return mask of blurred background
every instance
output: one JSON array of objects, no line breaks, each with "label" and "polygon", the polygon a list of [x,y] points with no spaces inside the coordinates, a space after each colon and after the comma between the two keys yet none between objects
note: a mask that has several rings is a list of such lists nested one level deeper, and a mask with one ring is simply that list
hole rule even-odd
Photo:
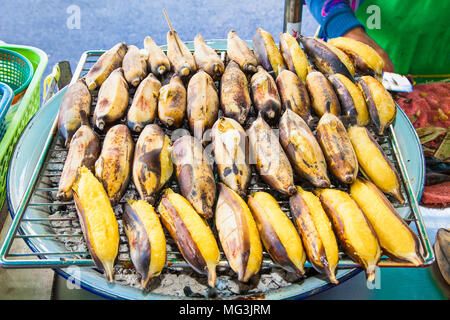
[{"label": "blurred background", "polygon": [[[108,49],[118,42],[122,41],[143,48],[143,39],[149,34],[158,45],[166,44],[166,34],[169,29],[161,9],[165,8],[174,28],[183,41],[192,41],[198,32],[206,39],[225,39],[230,28],[236,30],[241,38],[251,40],[255,32],[256,28],[260,27],[271,33],[278,44],[279,34],[283,29],[284,1],[263,0],[253,1],[231,0],[227,1],[211,0],[172,0],[166,1],[144,0],[104,0],[90,1],[62,0],[58,1],[44,0],[2,0],[1,8],[3,21],[0,31],[0,40],[9,43],[35,46],[45,51],[50,58],[44,76],[51,72],[53,65],[59,61],[69,60],[73,72],[83,52],[87,50]],[[309,36],[314,34],[318,26],[305,5],[303,7],[302,34]]]}]

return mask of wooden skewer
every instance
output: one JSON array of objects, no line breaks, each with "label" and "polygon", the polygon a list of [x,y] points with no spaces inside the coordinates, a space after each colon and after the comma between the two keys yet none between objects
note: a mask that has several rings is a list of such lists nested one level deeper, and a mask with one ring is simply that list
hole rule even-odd
[{"label": "wooden skewer", "polygon": [[169,18],[165,9],[166,8],[163,8],[163,12],[165,16],[165,18],[167,22],[171,32],[174,34],[174,38],[177,45],[178,49],[180,53],[181,55],[182,53],[182,51],[180,45],[179,45],[177,37],[175,37],[175,33],[174,29],[173,29]]}]

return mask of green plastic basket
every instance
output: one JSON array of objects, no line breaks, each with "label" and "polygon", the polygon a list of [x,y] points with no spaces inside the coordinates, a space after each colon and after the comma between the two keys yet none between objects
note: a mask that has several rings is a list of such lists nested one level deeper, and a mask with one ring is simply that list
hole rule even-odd
[{"label": "green plastic basket", "polygon": [[23,56],[31,63],[33,70],[33,75],[27,89],[22,98],[15,106],[11,108],[6,117],[8,121],[5,133],[0,143],[0,208],[3,204],[6,196],[6,182],[8,169],[14,147],[22,132],[32,117],[40,107],[40,81],[48,62],[48,58],[46,53],[40,49],[34,47],[8,44],[0,44],[0,49],[10,50]]},{"label": "green plastic basket", "polygon": [[34,71],[31,63],[26,57],[21,54],[17,52],[0,47],[0,82],[6,83],[13,91],[15,96],[12,103],[16,103],[23,94],[26,89],[29,85],[33,76]]}]

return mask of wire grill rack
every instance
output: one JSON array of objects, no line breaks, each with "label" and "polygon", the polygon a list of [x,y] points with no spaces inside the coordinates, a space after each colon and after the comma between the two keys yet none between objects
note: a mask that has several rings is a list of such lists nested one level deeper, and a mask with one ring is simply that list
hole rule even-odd
[{"label": "wire grill rack", "polygon": [[[82,232],[77,218],[73,201],[64,202],[56,201],[56,194],[61,173],[68,150],[64,148],[62,141],[56,131],[57,116],[52,128],[31,179],[18,208],[0,251],[0,266],[7,268],[62,268],[74,265],[78,266],[95,267],[85,246]],[[393,126],[390,127],[385,136],[377,137],[378,142],[382,147],[400,174],[402,182],[401,191],[406,200],[403,205],[393,198],[389,197],[396,210],[409,213],[403,215],[406,222],[415,224],[422,248],[425,261],[423,266],[430,265],[434,260],[434,256],[416,198],[414,194]],[[119,254],[116,267],[128,268],[132,267],[126,236],[123,231],[121,219],[122,206],[127,198],[137,198],[137,193],[131,181],[122,200],[114,208],[118,220],[121,235],[120,240]],[[178,268],[189,268],[170,236],[166,232],[167,248],[167,261],[165,269]],[[255,172],[249,187],[249,193],[257,191],[267,191],[276,197],[283,211],[290,217],[288,198],[277,193],[264,184]],[[85,75],[104,51],[87,51],[82,56],[73,77],[72,82]],[[47,239],[64,243],[65,250],[52,252],[45,250],[38,250],[32,243],[39,239]],[[17,239],[24,239],[34,250],[30,253],[10,253],[11,245]],[[353,268],[361,266],[353,261],[340,249],[338,268]],[[48,232],[38,234],[24,231],[21,225],[25,223],[31,224],[42,224],[48,227]],[[412,267],[407,263],[392,261],[386,257],[382,257],[379,266],[386,267]],[[262,268],[279,268],[264,251]],[[330,175],[334,187],[348,192],[348,186],[341,184]],[[218,268],[230,268],[221,249],[221,258]],[[37,217],[27,214],[27,209],[38,210],[45,215]],[[166,184],[178,192],[179,188],[174,177]],[[91,109],[95,107],[98,92],[93,92]],[[224,61],[227,59],[225,50],[217,50]],[[302,181],[302,185],[307,191],[310,187]],[[132,134],[134,141],[138,139],[138,134]],[[99,134],[102,142],[106,134]],[[307,260],[305,267],[313,267]],[[134,88],[130,92],[130,97],[134,96]],[[215,174],[217,179],[217,171],[214,167]]]}]

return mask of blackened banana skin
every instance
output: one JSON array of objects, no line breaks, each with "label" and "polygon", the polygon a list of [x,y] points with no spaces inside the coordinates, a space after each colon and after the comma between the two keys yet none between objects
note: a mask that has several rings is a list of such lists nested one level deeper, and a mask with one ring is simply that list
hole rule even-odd
[{"label": "blackened banana skin", "polygon": [[252,98],[254,105],[259,112],[264,118],[267,122],[272,122],[276,121],[279,117],[281,112],[281,102],[278,90],[275,81],[271,75],[262,67],[258,65],[258,72],[253,75],[251,79],[251,88]]},{"label": "blackened banana skin", "polygon": [[125,192],[129,182],[131,174],[131,168],[134,146],[130,131],[127,126],[123,124],[119,124],[109,129],[104,140],[100,156],[95,165],[95,172],[96,176],[102,183],[112,204],[114,205],[119,202]]},{"label": "blackened banana skin", "polygon": [[[353,75],[351,74],[351,70],[348,69],[348,67],[334,51],[330,49],[330,45],[323,41],[314,38],[308,37],[300,37],[300,40],[310,60],[318,70],[325,74],[332,74],[339,73],[354,81]],[[344,53],[341,54],[348,59]],[[352,64],[349,60],[348,63]],[[335,50],[340,50],[336,48]]]},{"label": "blackened banana skin", "polygon": [[213,215],[213,208],[216,196],[216,187],[215,180],[211,165],[207,160],[203,153],[203,148],[201,142],[197,139],[191,136],[183,136],[175,141],[173,145],[173,161],[176,168],[176,174],[182,195],[188,200],[199,214],[205,218],[211,218]]},{"label": "blackened banana skin", "polygon": [[72,187],[76,180],[79,168],[84,166],[91,170],[94,170],[94,165],[100,153],[100,140],[88,124],[87,118],[83,110],[81,113],[83,123],[73,136],[71,141],[68,154],[65,161],[58,188],[57,197],[58,201],[66,201],[72,199],[73,194]]},{"label": "blackened banana skin", "polygon": [[136,144],[132,172],[133,181],[141,198],[152,204],[155,202],[157,192],[161,190],[164,185],[170,178],[173,172],[173,168],[172,159],[170,153],[170,139],[158,125],[151,124],[146,126],[140,135]]},{"label": "blackened banana skin", "polygon": [[63,97],[58,115],[58,129],[61,135],[65,140],[64,145],[68,147],[74,134],[82,124],[82,120],[79,112],[82,111],[88,116],[89,116],[91,101],[91,95],[84,79],[80,79],[69,86]]}]

